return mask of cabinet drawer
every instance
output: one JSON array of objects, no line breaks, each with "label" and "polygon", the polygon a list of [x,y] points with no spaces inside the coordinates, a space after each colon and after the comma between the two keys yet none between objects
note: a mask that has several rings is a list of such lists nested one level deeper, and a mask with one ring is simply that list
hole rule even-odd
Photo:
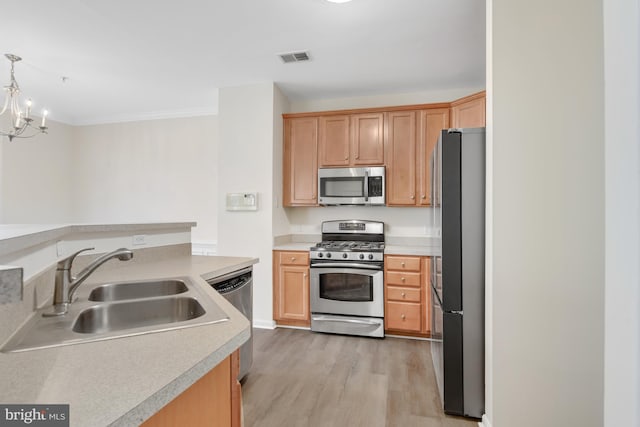
[{"label": "cabinet drawer", "polygon": [[388,271],[386,277],[386,284],[389,285],[407,286],[416,287],[420,287],[421,283],[421,273],[407,272]]},{"label": "cabinet drawer", "polygon": [[401,330],[419,332],[421,331],[421,304],[417,303],[393,302],[389,301],[386,305],[385,317],[385,321],[387,329]]},{"label": "cabinet drawer", "polygon": [[420,272],[421,268],[420,257],[389,256],[387,256],[385,262],[385,267],[389,270],[412,271],[416,272]]},{"label": "cabinet drawer", "polygon": [[282,251],[284,252],[279,252],[279,259],[278,261],[280,265],[302,265],[309,266],[309,252],[286,252]]},{"label": "cabinet drawer", "polygon": [[391,286],[386,288],[386,295],[388,300],[404,301],[411,302],[421,302],[421,292],[419,288],[411,288],[393,287]]}]

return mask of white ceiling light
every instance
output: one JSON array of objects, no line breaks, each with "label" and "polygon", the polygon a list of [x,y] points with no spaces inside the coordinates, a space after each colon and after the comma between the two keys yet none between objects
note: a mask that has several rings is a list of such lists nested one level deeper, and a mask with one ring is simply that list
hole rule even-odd
[{"label": "white ceiling light", "polygon": [[326,0],[333,3],[345,3],[350,1],[352,0]]},{"label": "white ceiling light", "polygon": [[[34,120],[31,115],[32,100],[28,99],[25,104],[27,109],[23,112],[20,103],[20,89],[14,75],[14,63],[21,61],[21,57],[11,54],[5,54],[5,56],[11,63],[10,81],[8,85],[4,87],[6,94],[4,105],[0,113],[1,117],[8,109],[10,116],[10,130],[6,131],[0,130],[0,135],[8,137],[10,141],[14,138],[27,138],[32,137],[39,133],[46,133],[47,128],[45,122],[47,114],[46,110],[43,111],[40,126],[33,125]],[[34,133],[27,135],[22,135],[28,129]]]}]

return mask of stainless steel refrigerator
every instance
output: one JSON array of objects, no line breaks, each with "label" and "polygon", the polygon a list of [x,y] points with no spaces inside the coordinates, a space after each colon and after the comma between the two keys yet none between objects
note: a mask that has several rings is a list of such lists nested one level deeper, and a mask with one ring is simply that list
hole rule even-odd
[{"label": "stainless steel refrigerator", "polygon": [[434,338],[442,340],[432,343],[432,356],[445,413],[476,418],[481,418],[484,412],[484,351],[485,229],[485,128],[480,128],[443,130],[432,158],[433,187],[432,192],[435,223],[441,230],[441,257],[433,257],[431,281],[432,289],[432,319],[434,327]]}]

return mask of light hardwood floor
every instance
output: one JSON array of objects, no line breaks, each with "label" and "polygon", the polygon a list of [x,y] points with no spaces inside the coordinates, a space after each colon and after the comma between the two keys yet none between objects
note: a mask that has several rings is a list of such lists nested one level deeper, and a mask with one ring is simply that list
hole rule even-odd
[{"label": "light hardwood floor", "polygon": [[445,416],[441,408],[431,359],[429,342],[395,338],[378,339],[315,333],[305,330],[279,328],[274,330],[254,329],[254,364],[242,387],[245,427],[305,427],[309,426],[346,427],[364,426],[411,427],[477,427],[477,422],[462,418]]}]

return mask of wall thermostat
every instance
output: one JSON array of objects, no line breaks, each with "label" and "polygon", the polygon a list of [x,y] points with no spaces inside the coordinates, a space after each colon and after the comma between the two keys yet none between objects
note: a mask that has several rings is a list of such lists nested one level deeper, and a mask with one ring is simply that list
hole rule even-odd
[{"label": "wall thermostat", "polygon": [[258,192],[250,192],[248,193],[227,193],[226,198],[226,211],[257,211]]}]

